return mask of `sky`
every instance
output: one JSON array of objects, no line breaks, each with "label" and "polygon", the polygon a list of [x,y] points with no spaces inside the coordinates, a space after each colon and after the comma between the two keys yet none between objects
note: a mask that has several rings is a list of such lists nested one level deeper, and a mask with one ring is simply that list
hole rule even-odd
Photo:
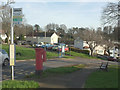
[{"label": "sky", "polygon": [[40,25],[40,27],[44,28],[47,24],[51,23],[55,23],[60,25],[61,24],[65,24],[68,28],[77,27],[85,27],[96,28],[101,26],[101,19],[100,21],[102,11],[104,7],[105,7],[108,2],[96,2],[98,1],[89,2],[85,1],[87,2],[73,2],[74,1],[68,2],[67,0],[62,2],[58,2],[54,1],[52,2],[48,1],[44,2],[39,2],[35,0],[34,1],[28,2],[21,1],[23,2],[16,1],[15,4],[11,5],[12,7],[17,8],[23,8],[23,13],[25,16],[27,23],[30,24],[34,25],[36,24]]}]

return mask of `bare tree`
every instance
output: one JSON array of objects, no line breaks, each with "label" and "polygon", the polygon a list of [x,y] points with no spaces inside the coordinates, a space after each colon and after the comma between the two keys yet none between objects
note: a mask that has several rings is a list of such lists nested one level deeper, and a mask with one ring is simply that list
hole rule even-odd
[{"label": "bare tree", "polygon": [[[114,38],[116,38],[116,41],[119,41],[119,37],[120,33],[119,35],[120,31],[120,2],[119,0],[118,1],[117,3],[108,3],[107,5],[103,10],[101,19],[103,23],[104,26],[112,26],[112,28],[117,27],[119,30],[115,30],[117,31],[113,30],[117,33],[116,34]],[[111,33],[111,32],[114,33],[112,30],[112,29],[110,29],[111,31],[108,32]]]},{"label": "bare tree", "polygon": [[77,37],[75,38],[81,39],[86,42],[89,46],[91,53],[92,56],[93,54],[93,52],[96,46],[97,47],[99,45],[103,45],[103,39],[101,33],[97,33],[94,29],[88,29],[90,30],[85,30],[81,33],[82,32],[77,33]]},{"label": "bare tree", "polygon": [[8,4],[6,7],[3,7],[5,8],[0,11],[0,17],[2,20],[2,30],[4,30],[4,32],[7,36],[7,40],[9,44],[10,32],[10,27],[11,23],[9,22],[11,22],[10,17],[11,17],[10,12],[11,9],[9,8],[11,8]]},{"label": "bare tree", "polygon": [[49,23],[51,24],[47,24],[45,27],[45,28],[48,32],[52,32],[51,31],[53,32],[56,31],[59,27],[59,25],[54,23]]},{"label": "bare tree", "polygon": [[103,25],[110,26],[108,25],[117,26],[118,24],[118,20],[120,16],[119,15],[119,4],[117,3],[108,3],[107,5],[103,10],[101,19],[103,23]]}]

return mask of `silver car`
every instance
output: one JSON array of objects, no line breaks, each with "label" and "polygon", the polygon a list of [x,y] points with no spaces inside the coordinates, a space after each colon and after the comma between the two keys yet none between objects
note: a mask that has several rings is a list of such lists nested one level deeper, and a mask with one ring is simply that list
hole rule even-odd
[{"label": "silver car", "polygon": [[9,57],[6,51],[2,49],[0,49],[0,64],[2,64],[4,66],[8,66],[9,64]]}]

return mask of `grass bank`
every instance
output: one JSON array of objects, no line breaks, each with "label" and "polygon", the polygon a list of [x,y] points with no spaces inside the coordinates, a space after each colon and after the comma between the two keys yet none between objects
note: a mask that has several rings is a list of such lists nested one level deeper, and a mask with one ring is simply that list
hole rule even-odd
[{"label": "grass bank", "polygon": [[81,64],[77,65],[75,65],[63,67],[60,67],[48,69],[44,71],[43,72],[41,76],[38,76],[34,74],[34,73],[30,75],[26,75],[26,78],[37,78],[50,76],[59,75],[70,73],[77,71],[85,67],[85,65]]},{"label": "grass bank", "polygon": [[11,81],[13,80],[6,80],[8,81],[3,81],[2,84],[2,88],[39,88],[40,87],[38,82],[31,81],[27,81],[15,80]]},{"label": "grass bank", "polygon": [[118,88],[118,66],[111,66],[108,68],[108,72],[102,71],[98,71],[94,72],[89,76],[87,82],[86,80],[85,88]]},{"label": "grass bank", "polygon": [[[24,60],[31,59],[35,59],[35,50],[32,48],[28,48],[24,47],[16,46],[16,53],[19,53],[22,55],[18,55],[16,54],[16,60]],[[52,52],[47,52],[47,59],[54,58],[54,57],[58,57],[58,53]],[[2,45],[2,49],[4,49],[9,55],[9,45]]]}]

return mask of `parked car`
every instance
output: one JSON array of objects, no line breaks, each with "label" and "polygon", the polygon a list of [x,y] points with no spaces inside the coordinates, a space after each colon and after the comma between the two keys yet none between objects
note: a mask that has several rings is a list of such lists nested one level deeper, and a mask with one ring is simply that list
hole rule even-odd
[{"label": "parked car", "polygon": [[53,46],[53,44],[52,46],[51,44],[47,46],[48,51],[49,50],[52,50]]},{"label": "parked car", "polygon": [[2,49],[0,49],[0,63],[1,61],[0,65],[1,64],[4,66],[8,66],[9,64],[9,57],[6,51]]},{"label": "parked car", "polygon": [[111,57],[108,57],[108,61],[119,61],[113,57],[109,56]]},{"label": "parked car", "polygon": [[111,56],[101,55],[97,55],[97,57],[103,59],[103,60],[114,61],[118,61],[118,59],[115,59],[115,58]]},{"label": "parked car", "polygon": [[[69,48],[67,47],[65,47],[65,52],[69,51]],[[61,52],[62,50],[62,48],[59,48],[56,50]]]},{"label": "parked car", "polygon": [[47,45],[42,45],[41,48],[45,48],[46,46]]},{"label": "parked car", "polygon": [[31,45],[34,47],[36,47],[37,42],[35,42]]},{"label": "parked car", "polygon": [[53,51],[57,51],[58,47],[57,45],[53,46],[52,49]]},{"label": "parked car", "polygon": [[38,43],[34,46],[39,47],[43,46],[42,45],[42,43]]},{"label": "parked car", "polygon": [[108,57],[110,56],[102,55],[97,55],[97,57],[104,60],[108,60]]}]

